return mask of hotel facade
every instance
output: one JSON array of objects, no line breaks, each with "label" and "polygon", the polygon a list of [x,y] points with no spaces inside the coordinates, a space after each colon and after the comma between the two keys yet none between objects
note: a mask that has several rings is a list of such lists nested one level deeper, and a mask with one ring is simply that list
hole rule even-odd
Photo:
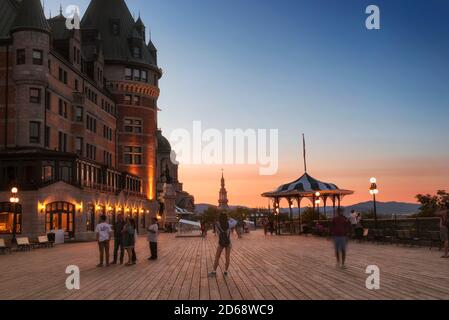
[{"label": "hotel facade", "polygon": [[[46,234],[53,230],[64,230],[67,239],[92,240],[99,216],[105,214],[112,224],[119,213],[134,217],[138,223],[138,229],[141,234],[153,216],[163,219],[163,184],[170,181],[176,191],[176,205],[184,209],[194,210],[194,198],[185,191],[178,179],[178,166],[170,161],[171,151],[170,143],[163,136],[157,122],[159,87],[162,71],[157,64],[157,51],[151,40],[147,41],[145,26],[140,17],[135,21],[123,0],[92,0],[84,15],[79,29],[68,29],[63,14],[47,19],[39,0],[0,0],[2,16],[0,23],[0,237],[10,239],[17,235],[35,237]],[[12,188],[18,188],[19,203],[10,202]]]}]

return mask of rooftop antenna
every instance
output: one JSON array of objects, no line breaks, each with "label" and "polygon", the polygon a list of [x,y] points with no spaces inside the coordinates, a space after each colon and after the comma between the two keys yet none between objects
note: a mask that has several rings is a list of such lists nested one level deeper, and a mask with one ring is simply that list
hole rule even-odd
[{"label": "rooftop antenna", "polygon": [[306,147],[305,136],[306,135],[302,134],[303,142],[303,153],[304,163],[304,167],[305,173],[307,173],[307,169],[306,152]]}]

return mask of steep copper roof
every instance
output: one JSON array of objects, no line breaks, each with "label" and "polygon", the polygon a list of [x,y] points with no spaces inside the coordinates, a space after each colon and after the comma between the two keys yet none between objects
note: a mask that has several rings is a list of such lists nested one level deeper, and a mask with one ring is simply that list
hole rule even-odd
[{"label": "steep copper roof", "polygon": [[50,28],[45,16],[43,10],[40,0],[21,0],[20,6],[19,8],[13,24],[11,27],[11,31],[17,30],[28,29],[34,29],[49,32]]},{"label": "steep copper roof", "polygon": [[19,3],[15,0],[4,0],[0,1],[0,10],[1,14],[0,25],[0,38],[9,38],[10,32],[11,27],[16,17],[18,8],[19,8]]},{"label": "steep copper roof", "polygon": [[[145,64],[156,67],[157,63],[146,44],[143,38],[136,30],[136,24],[124,0],[92,0],[81,22],[81,28],[91,29],[94,28],[100,32],[103,45],[103,52],[105,61],[115,61],[120,62]],[[136,43],[141,46],[142,54],[141,58],[137,58],[133,56],[131,43]],[[113,29],[113,24],[118,24],[118,34],[114,34]],[[141,20],[137,25],[143,24]]]}]

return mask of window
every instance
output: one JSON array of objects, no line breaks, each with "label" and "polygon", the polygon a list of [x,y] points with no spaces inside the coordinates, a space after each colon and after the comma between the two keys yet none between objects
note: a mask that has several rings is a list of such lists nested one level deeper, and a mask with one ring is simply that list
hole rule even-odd
[{"label": "window", "polygon": [[65,162],[65,161],[59,163],[59,179],[63,181],[68,182],[70,183],[72,179],[72,163],[70,162]]},{"label": "window", "polygon": [[43,54],[42,50],[33,50],[33,64],[36,65],[42,65],[43,63]]},{"label": "window", "polygon": [[126,68],[125,71],[125,80],[132,80],[133,78],[133,70],[130,68]]},{"label": "window", "polygon": [[40,143],[40,122],[31,121],[29,124],[29,139],[30,143]]},{"label": "window", "polygon": [[44,161],[42,165],[42,180],[44,183],[53,182],[55,178],[54,174],[55,172],[55,165],[54,161]]},{"label": "window", "polygon": [[110,167],[112,166],[112,154],[106,151],[105,150],[103,155],[104,159],[104,164]]},{"label": "window", "polygon": [[35,88],[30,88],[30,103],[40,104],[41,102],[41,89]]},{"label": "window", "polygon": [[139,69],[134,69],[133,74],[134,72],[134,81],[140,81],[141,79],[141,73]]},{"label": "window", "polygon": [[103,127],[103,137],[108,140],[111,141],[112,141],[112,129],[108,127],[105,124]]},{"label": "window", "polygon": [[118,19],[111,19],[110,22],[111,34],[115,36],[119,36],[120,34],[120,20]]},{"label": "window", "polygon": [[93,160],[96,160],[96,146],[90,145],[91,144],[86,144],[86,154],[87,158],[89,158]]},{"label": "window", "polygon": [[83,138],[81,137],[76,137],[75,144],[75,151],[79,156],[83,156],[83,147],[84,143],[83,142]]},{"label": "window", "polygon": [[86,126],[89,131],[96,133],[97,131],[97,120],[93,117],[91,115],[87,114],[86,117]]},{"label": "window", "polygon": [[59,70],[59,81],[64,82],[62,83],[67,84],[67,72],[65,71],[60,67]]},{"label": "window", "polygon": [[67,134],[63,133],[64,132],[59,132],[58,137],[58,150],[61,152],[67,152]]},{"label": "window", "polygon": [[142,120],[138,119],[136,119],[126,118],[124,121],[124,131],[128,133],[130,133],[141,134],[143,130],[142,129]]},{"label": "window", "polygon": [[66,102],[61,99],[59,99],[59,103],[58,110],[59,115],[65,118],[67,118],[68,115],[67,110],[67,102]]},{"label": "window", "polygon": [[76,106],[75,109],[75,121],[78,122],[83,122],[84,118],[84,110],[82,106]]},{"label": "window", "polygon": [[133,49],[133,57],[136,58],[141,58],[141,48],[137,46],[134,46]]},{"label": "window", "polygon": [[[14,223],[16,227],[15,234],[22,234],[22,207],[18,204],[12,204],[8,202],[3,202],[5,203],[0,203],[0,234],[12,234],[14,230]],[[15,217],[15,223],[13,222]]]},{"label": "window", "polygon": [[132,95],[125,95],[124,98],[124,103],[130,105],[132,102]]},{"label": "window", "polygon": [[139,147],[125,146],[124,149],[124,163],[128,165],[140,165],[142,164],[143,154],[143,148]]},{"label": "window", "polygon": [[134,95],[133,100],[134,98],[133,103],[138,106],[141,104],[141,100],[140,96],[135,96]]},{"label": "window", "polygon": [[141,80],[144,82],[148,82],[148,72],[146,71],[142,71],[141,74]]},{"label": "window", "polygon": [[78,93],[79,89],[79,83],[78,79],[75,79],[75,91],[77,91]]},{"label": "window", "polygon": [[45,105],[47,110],[51,110],[51,96],[50,92],[46,91]]},{"label": "window", "polygon": [[50,148],[50,144],[51,130],[49,126],[46,126],[45,129],[45,146],[46,148]]},{"label": "window", "polygon": [[26,63],[26,54],[25,49],[18,49],[16,53],[16,64],[18,65],[22,65]]}]

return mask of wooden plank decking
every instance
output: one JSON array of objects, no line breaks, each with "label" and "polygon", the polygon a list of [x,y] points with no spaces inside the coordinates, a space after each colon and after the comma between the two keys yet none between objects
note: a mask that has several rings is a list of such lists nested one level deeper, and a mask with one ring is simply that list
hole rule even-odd
[{"label": "wooden plank decking", "polygon": [[[114,266],[107,268],[96,268],[98,254],[96,243],[69,244],[50,249],[43,249],[9,255],[0,256],[0,299],[119,299],[142,300],[147,299],[216,300],[243,299],[247,300],[260,299],[274,300],[283,299],[449,299],[449,259],[440,259],[441,252],[424,248],[399,247],[392,245],[359,244],[350,243],[347,271],[335,268],[332,244],[328,240],[312,237],[266,237],[259,231],[246,236],[243,240],[233,239],[233,249],[230,275],[226,279],[219,270],[217,278],[208,278],[207,273],[211,270],[217,239],[212,233],[208,238],[176,238],[172,235],[162,234],[160,241],[160,260],[156,262],[147,261],[148,250],[145,238],[139,239],[137,250],[138,264],[132,267]],[[68,291],[65,287],[65,270],[68,265],[78,265],[81,271],[81,291]],[[368,291],[365,286],[366,275],[365,270],[368,265],[378,265],[381,271],[381,291]]]}]

